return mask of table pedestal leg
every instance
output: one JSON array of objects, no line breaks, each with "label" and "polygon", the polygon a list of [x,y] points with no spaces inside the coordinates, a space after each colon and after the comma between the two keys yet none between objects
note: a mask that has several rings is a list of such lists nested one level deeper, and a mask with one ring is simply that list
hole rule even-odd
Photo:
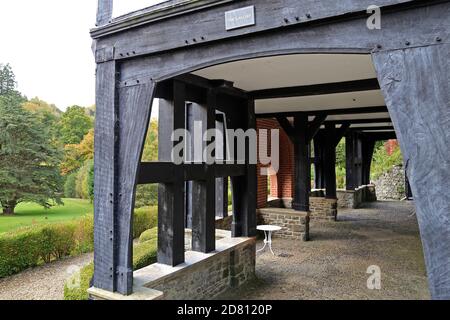
[{"label": "table pedestal leg", "polygon": [[272,249],[272,231],[264,231],[265,238],[264,241],[264,246],[260,249],[256,251],[259,252],[263,251],[266,248],[267,244],[272,254],[275,256],[275,255]]}]

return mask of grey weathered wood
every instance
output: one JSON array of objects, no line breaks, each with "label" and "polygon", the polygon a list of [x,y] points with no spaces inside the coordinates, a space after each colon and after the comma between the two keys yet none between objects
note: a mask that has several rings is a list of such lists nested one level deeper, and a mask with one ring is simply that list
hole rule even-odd
[{"label": "grey weathered wood", "polygon": [[[315,116],[323,114],[330,115],[340,115],[357,114],[380,113],[387,113],[388,111],[387,106],[377,106],[373,107],[349,108],[332,109],[316,111],[309,111],[307,112],[309,116]],[[262,113],[256,114],[257,118],[266,118],[287,117],[292,117],[300,113],[305,113],[303,112],[292,112],[267,113]]]},{"label": "grey weathered wood", "polygon": [[[131,80],[137,76],[147,75],[158,80],[165,79],[213,64],[268,55],[296,53],[369,53],[377,49],[377,44],[382,45],[382,50],[407,47],[402,39],[411,39],[413,46],[433,44],[438,34],[446,42],[450,33],[447,26],[448,22],[446,18],[450,12],[449,3],[443,3],[429,6],[426,10],[419,8],[397,12],[384,12],[383,17],[383,24],[392,27],[381,32],[370,30],[366,27],[367,14],[359,19],[351,19],[328,24],[312,25],[307,28],[299,28],[293,27],[267,33],[257,33],[252,36],[250,42],[248,37],[242,37],[190,47],[184,47],[179,43],[180,50],[167,52],[139,59],[127,59],[124,63],[126,71],[121,73],[121,81]],[[153,38],[142,30],[138,28],[139,37],[142,42],[152,38],[163,44],[167,41],[162,35],[169,37],[179,34],[179,28],[184,29],[186,23],[181,26],[177,26],[177,32],[158,31],[158,35]],[[134,49],[138,50],[136,43],[141,43],[128,37],[127,40]],[[103,43],[108,47],[113,46],[117,38],[113,37],[105,41],[113,41],[109,44]],[[294,1],[297,9],[301,9],[297,1]],[[280,33],[284,39],[280,42]],[[191,20],[187,25],[194,25]]]},{"label": "grey weathered wood", "polygon": [[374,54],[373,59],[383,93],[396,130],[402,151],[416,206],[427,268],[430,289],[433,299],[450,299],[450,192],[450,147],[450,44],[439,45]]},{"label": "grey weathered wood", "polygon": [[[335,19],[342,19],[342,15],[349,17],[362,17],[365,21],[368,16],[365,12],[370,5],[377,5],[381,7],[400,3],[413,2],[405,0],[361,0],[356,2],[351,0],[327,1],[325,5],[317,5],[314,0],[288,0],[258,1],[255,6],[255,0],[239,1],[239,8],[254,4],[256,9],[257,24],[253,27],[238,29],[231,32],[226,31],[223,23],[217,21],[223,21],[225,11],[236,8],[236,4],[232,2],[226,5],[212,7],[207,10],[208,14],[204,14],[204,10],[193,12],[189,15],[181,15],[175,16],[170,19],[160,19],[151,24],[141,27],[139,31],[132,29],[116,35],[112,35],[106,44],[115,45],[117,49],[116,55],[118,59],[127,57],[127,53],[137,55],[143,55],[171,49],[208,44],[219,39],[227,39],[261,31],[283,28],[287,31],[295,27],[302,28],[315,22],[322,23]],[[92,33],[93,37],[97,38],[103,30],[109,32],[117,27],[113,25],[109,28],[103,28]],[[361,41],[357,47],[366,46],[370,43],[374,36],[381,36],[372,34],[368,39]],[[371,34],[364,31],[363,35],[356,34],[349,35],[359,40],[364,35]],[[361,32],[365,29],[369,32],[365,22],[361,27]],[[295,21],[297,16],[301,21]],[[286,24],[285,19],[291,21]],[[310,15],[309,19],[306,14]]]},{"label": "grey weathered wood", "polygon": [[295,97],[309,96],[344,93],[363,91],[376,90],[380,89],[377,79],[363,79],[365,80],[346,81],[344,82],[330,83],[302,86],[279,88],[266,89],[249,92],[249,95],[256,100],[280,98]]},{"label": "grey weathered wood", "polygon": [[301,211],[309,211],[309,196],[311,187],[310,182],[310,172],[311,168],[310,163],[309,140],[308,133],[308,117],[306,114],[294,117],[294,127],[295,133],[293,137],[294,149],[294,162],[295,166],[294,171],[294,191],[292,207],[296,210]]},{"label": "grey weathered wood", "polygon": [[[216,179],[212,170],[208,171],[203,180],[196,180],[192,182],[192,250],[207,253],[215,250],[215,240],[216,192]],[[215,91],[210,89],[207,94],[207,102],[205,105],[193,104],[193,120],[202,124],[202,136],[207,130],[216,128],[216,115],[217,95]],[[202,150],[204,152],[209,143],[202,142]],[[194,159],[194,161],[204,162],[205,159]],[[201,155],[204,156],[202,151]]]},{"label": "grey weathered wood", "polygon": [[98,5],[96,21],[96,25],[99,26],[103,26],[107,24],[107,23],[111,21],[113,12],[113,0],[98,0]]},{"label": "grey weathered wood", "polygon": [[[174,266],[178,265],[184,262],[184,234],[185,224],[184,211],[185,213],[184,179],[182,179],[183,172],[175,167],[174,170],[174,181],[170,183],[160,183],[158,195],[158,262],[169,265]],[[172,148],[177,143],[171,141],[172,132],[177,129],[185,128],[185,85],[174,80],[172,100],[160,100],[159,115],[159,132],[158,155],[160,161],[172,162]]]},{"label": "grey weathered wood", "polygon": [[114,248],[115,242],[115,202],[116,198],[115,181],[116,170],[115,135],[115,127],[117,107],[115,82],[116,76],[116,63],[111,61],[97,65],[96,106],[96,125],[95,136],[94,169],[95,175],[94,180],[94,249],[96,253],[94,257],[94,262],[95,268],[93,281],[93,285],[98,288],[114,292],[116,289],[115,281],[116,277],[116,271],[115,252]]},{"label": "grey weathered wood", "polygon": [[[232,235],[234,237],[251,237],[256,236],[256,208],[257,186],[257,181],[256,164],[249,164],[250,155],[249,152],[250,149],[248,143],[246,143],[246,175],[241,177],[231,177],[232,187],[233,208]],[[246,112],[242,126],[246,129],[256,129],[255,105],[253,100],[249,100],[243,104]]]},{"label": "grey weathered wood", "polygon": [[134,208],[136,185],[138,174],[138,169],[145,140],[145,136],[149,123],[151,111],[152,96],[154,87],[152,83],[147,83],[129,87],[118,89],[118,121],[116,124],[118,137],[116,141],[117,147],[116,153],[117,163],[119,169],[116,174],[117,184],[116,229],[116,239],[117,243],[116,248],[117,252],[116,256],[117,270],[117,291],[124,294],[130,294],[132,291],[133,277],[132,260],[132,215]]},{"label": "grey weathered wood", "polygon": [[336,135],[336,128],[334,124],[326,124],[325,127],[326,137],[325,135],[324,158],[324,171],[326,194],[326,198],[332,199],[336,199],[336,148],[335,144],[334,139]]}]

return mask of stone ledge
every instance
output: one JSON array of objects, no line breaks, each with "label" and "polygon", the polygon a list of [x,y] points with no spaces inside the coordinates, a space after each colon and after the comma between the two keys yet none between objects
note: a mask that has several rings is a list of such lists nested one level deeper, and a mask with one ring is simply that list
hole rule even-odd
[{"label": "stone ledge", "polygon": [[88,289],[89,295],[96,300],[109,300],[122,301],[145,300],[161,300],[164,296],[163,292],[135,285],[133,289],[133,294],[128,296],[123,295],[118,293],[114,293],[104,290],[92,287]]},{"label": "stone ledge", "polygon": [[225,254],[233,250],[236,250],[249,244],[253,244],[257,241],[253,238],[231,238],[231,232],[220,230],[221,234],[227,233],[228,237],[216,241],[216,251],[206,254],[200,252],[188,251],[185,254],[185,261],[184,263],[174,267],[167,265],[156,263],[141,269],[134,272],[134,278],[135,284],[148,288],[159,284],[164,281],[181,276],[183,273],[192,271],[195,267],[201,267],[201,264],[206,264],[208,261],[221,254]]},{"label": "stone ledge", "polygon": [[[184,263],[175,267],[157,263],[141,269],[134,272],[134,280],[133,295],[126,296],[91,287],[88,291],[91,297],[98,300],[151,300],[174,299],[197,299],[212,298],[228,289],[239,286],[254,276],[256,238],[231,238],[231,232],[217,229],[216,236],[224,237],[216,241],[216,251],[206,254],[200,252],[186,251]],[[178,286],[189,288],[192,292],[181,289]],[[201,279],[206,278],[206,282]]]}]

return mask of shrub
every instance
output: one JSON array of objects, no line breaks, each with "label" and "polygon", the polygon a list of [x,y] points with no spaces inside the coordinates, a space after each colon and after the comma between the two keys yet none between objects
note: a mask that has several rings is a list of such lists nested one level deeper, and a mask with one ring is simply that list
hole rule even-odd
[{"label": "shrub", "polygon": [[74,240],[76,245],[74,250],[76,254],[80,254],[93,251],[94,247],[94,218],[92,214],[89,214],[80,219],[76,220],[76,227],[74,233]]},{"label": "shrub", "polygon": [[158,235],[158,228],[156,227],[145,231],[141,234],[139,238],[139,242],[142,243],[149,241],[151,241],[157,239]]},{"label": "shrub", "polygon": [[135,239],[139,237],[145,230],[151,229],[157,226],[157,207],[144,207],[134,210],[133,225],[133,238]]},{"label": "shrub", "polygon": [[[62,258],[69,255],[76,255],[87,252],[91,252],[94,247],[94,218],[92,214],[74,221],[34,226],[0,235],[0,278],[8,276],[22,271],[28,268],[36,266],[40,263],[47,263],[53,260]],[[135,210],[133,222],[133,235],[136,240],[145,230],[157,227],[157,207],[145,207]],[[138,255],[139,261],[141,261],[138,266],[147,263],[153,256]],[[144,249],[136,248],[138,253]]]},{"label": "shrub", "polygon": [[76,196],[77,198],[86,199],[90,199],[89,190],[89,172],[92,165],[92,160],[87,160],[79,170],[76,177],[76,186],[75,188],[76,192]]},{"label": "shrub", "polygon": [[140,208],[146,206],[156,206],[158,203],[158,184],[148,184],[144,185],[138,185],[136,190],[135,205],[136,208]]},{"label": "shrub", "polygon": [[74,237],[75,225],[66,223],[67,224],[57,224],[49,225],[41,227],[38,238],[39,238],[38,250],[39,250],[41,259],[46,263],[52,262],[52,259],[60,259],[66,256],[70,255],[75,246]]},{"label": "shrub", "polygon": [[[64,300],[88,300],[88,295],[87,290],[90,286],[90,282],[92,278],[94,271],[94,266],[92,262],[80,270],[80,272],[74,275],[68,279],[64,287]],[[79,277],[80,282],[80,286],[72,286],[68,283],[73,283],[75,277]]]},{"label": "shrub", "polygon": [[49,224],[29,227],[0,235],[0,278],[15,274],[31,267],[34,267],[43,262],[46,263],[74,254],[91,251],[93,247],[93,216],[87,216],[76,221],[54,224]]},{"label": "shrub", "polygon": [[33,229],[29,229],[17,234],[4,234],[0,236],[0,278],[14,274],[31,267],[37,266],[41,255],[41,251],[39,250],[40,240],[40,230]]},{"label": "shrub", "polygon": [[[64,287],[64,300],[88,300],[88,295],[87,291],[90,286],[90,282],[93,276],[94,272],[94,267],[92,262],[90,264],[81,269],[79,273],[75,274],[70,278],[67,281]],[[157,245],[156,240],[149,241],[135,245],[133,252],[133,266],[134,270],[140,269],[156,262],[157,260]],[[74,277],[80,276],[80,287],[73,287],[67,284],[74,283]]]},{"label": "shrub", "polygon": [[77,172],[74,172],[66,177],[66,180],[64,186],[64,194],[66,198],[76,198],[76,182]]}]

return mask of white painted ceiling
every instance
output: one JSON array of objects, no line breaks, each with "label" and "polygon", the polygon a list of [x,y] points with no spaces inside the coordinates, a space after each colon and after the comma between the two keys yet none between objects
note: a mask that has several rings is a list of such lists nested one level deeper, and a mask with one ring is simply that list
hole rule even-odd
[{"label": "white painted ceiling", "polygon": [[[292,55],[277,56],[238,61],[215,66],[196,71],[194,74],[210,79],[222,79],[233,82],[235,87],[247,91],[328,83],[377,78],[370,55],[362,54],[296,54]],[[314,96],[296,97],[256,100],[256,114],[267,113],[305,111],[312,111],[379,106],[385,105],[384,99],[380,90],[367,91]],[[389,114],[365,114],[346,116],[330,116],[328,120],[382,118],[389,118]]]}]

